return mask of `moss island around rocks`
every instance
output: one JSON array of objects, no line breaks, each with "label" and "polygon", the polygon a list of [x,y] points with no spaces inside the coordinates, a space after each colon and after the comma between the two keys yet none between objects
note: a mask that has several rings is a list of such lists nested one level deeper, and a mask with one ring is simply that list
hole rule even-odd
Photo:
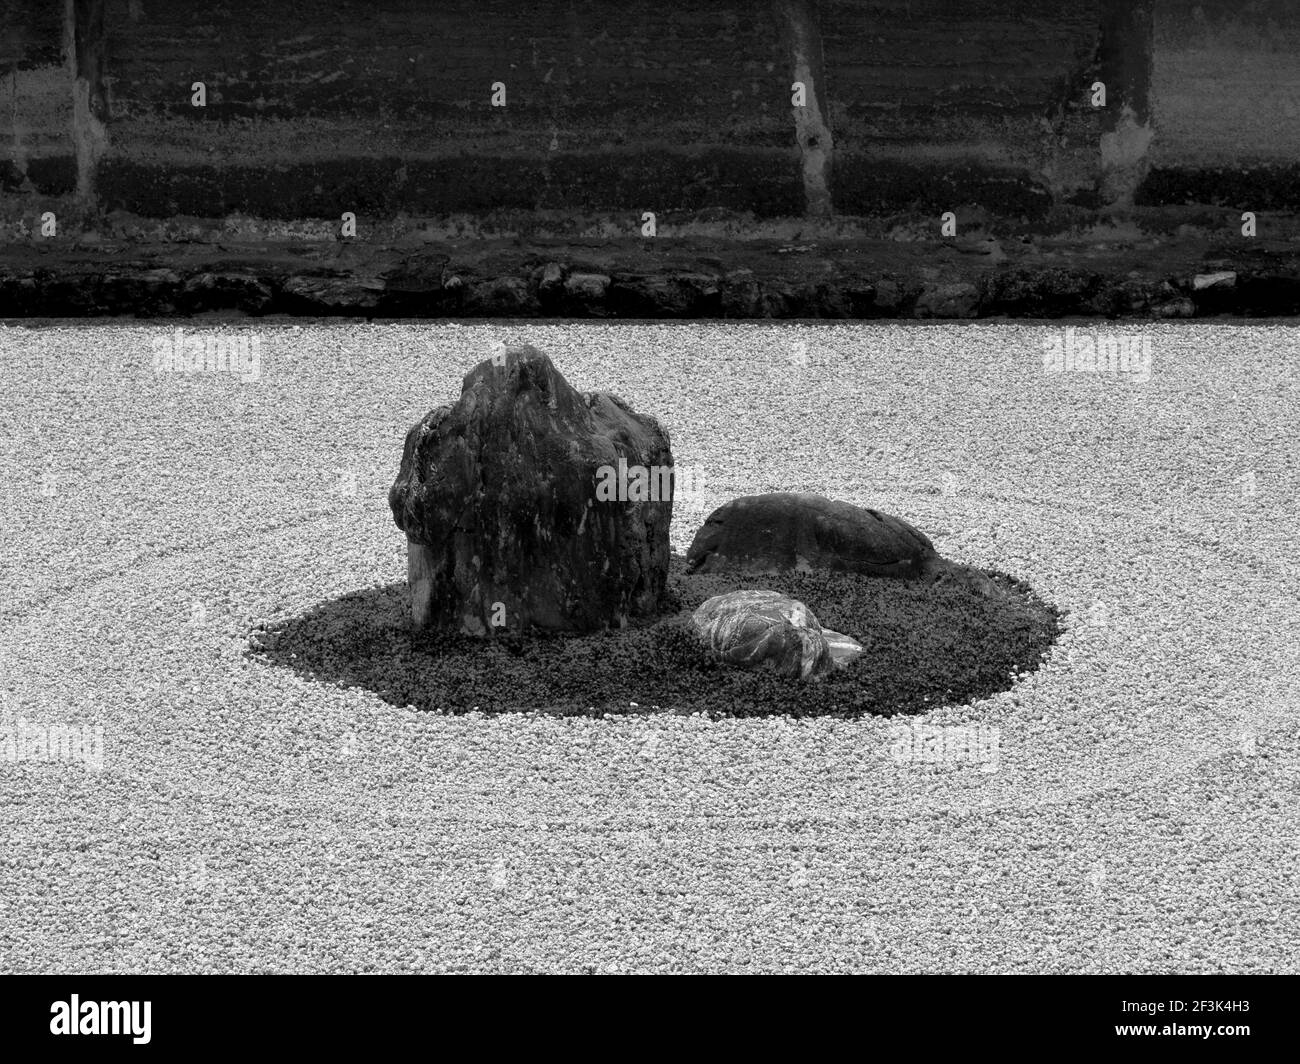
[{"label": "moss island around rocks", "polygon": [[[1060,632],[1060,613],[1014,577],[992,572],[987,575],[1007,593],[993,600],[961,585],[933,585],[833,572],[689,575],[683,558],[673,555],[667,592],[668,612],[660,619],[619,630],[573,635],[500,635],[490,640],[446,631],[411,632],[406,587],[398,584],[351,593],[256,636],[257,653],[315,679],[370,690],[392,704],[443,713],[539,711],[568,717],[664,713],[734,716],[848,717],[914,714],[945,704],[969,702],[1012,688],[1018,676],[1037,668]],[[711,596],[754,586],[776,590],[807,604],[825,626],[850,635],[864,645],[864,652],[852,665],[809,684],[765,669],[738,669],[715,660],[689,626],[690,613]]]}]

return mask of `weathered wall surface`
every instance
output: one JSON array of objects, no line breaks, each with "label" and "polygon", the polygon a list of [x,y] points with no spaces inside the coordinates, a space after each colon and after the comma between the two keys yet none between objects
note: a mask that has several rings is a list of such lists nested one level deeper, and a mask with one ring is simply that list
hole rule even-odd
[{"label": "weathered wall surface", "polygon": [[[347,209],[367,218],[561,214],[614,217],[629,232],[647,209],[663,220],[741,215],[764,220],[804,214],[821,178],[838,216],[955,210],[1036,219],[1058,206],[1097,207],[1106,113],[1088,105],[1088,89],[1104,65],[1105,0],[782,0],[745,5],[714,0],[585,0],[533,5],[511,0],[204,0],[0,0],[0,194],[10,215],[71,194],[78,178],[69,30],[70,13],[101,4],[108,147],[92,168],[96,208],[154,217],[336,218]],[[1300,162],[1300,25],[1289,0],[1155,0],[1153,108],[1156,134],[1140,203],[1249,202],[1261,209],[1300,204],[1300,191],[1289,176]],[[796,122],[789,94],[794,70],[806,70],[815,99],[813,121]],[[506,107],[490,105],[494,81],[506,84]],[[194,82],[206,85],[207,107],[190,105]],[[794,41],[815,41],[801,61]]]},{"label": "weathered wall surface", "polygon": [[[272,216],[337,215],[340,210],[420,214],[488,210],[751,208],[762,214],[798,213],[802,207],[778,46],[770,24],[701,0],[631,0],[617,5],[589,2],[524,6],[512,0],[452,0],[434,5],[414,0],[300,0],[289,18],[270,2],[214,3],[203,20],[163,4],[110,0],[114,156],[100,175],[104,202],[148,214],[164,203],[179,213],[202,214],[215,198],[227,209]],[[199,80],[208,86],[208,107],[192,108],[190,85]],[[494,82],[504,83],[506,107],[491,106]]]},{"label": "weathered wall surface", "polygon": [[872,0],[829,0],[821,5],[821,22],[836,144],[836,207],[849,213],[870,213],[910,202],[930,213],[975,204],[994,212],[1038,214],[1047,209],[1049,193],[1064,200],[1096,184],[1095,144],[1100,132],[1100,114],[1088,110],[1085,88],[1091,83],[1101,18],[1096,0]]},{"label": "weathered wall surface", "polygon": [[[377,213],[547,209],[693,211],[716,207],[778,217],[802,212],[804,195],[790,102],[793,62],[778,6],[761,2],[744,11],[708,0],[637,0],[529,8],[511,0],[426,4],[405,0],[365,3],[301,2],[290,25],[272,4],[211,5],[204,21],[162,5],[109,0],[115,155],[101,177],[104,202],[146,213],[151,201],[166,200],[178,213],[200,213],[216,197],[229,209],[285,217],[336,214],[342,200]],[[834,198],[842,213],[984,202],[993,210],[1041,209],[1040,174],[1060,148],[1039,121],[1049,106],[1082,105],[1077,77],[1096,41],[1096,12],[1069,0],[955,4],[942,0],[831,0],[820,9],[825,98],[835,139]],[[206,110],[189,106],[190,86],[199,79],[211,89]],[[507,85],[507,107],[491,107],[492,82]]]},{"label": "weathered wall surface", "polygon": [[1198,202],[1230,204],[1260,210],[1300,205],[1300,11],[1293,0],[1161,0],[1155,27],[1153,101],[1158,133],[1152,144],[1152,172],[1146,191],[1147,202]]},{"label": "weathered wall surface", "polygon": [[26,193],[57,197],[71,192],[76,186],[76,167],[72,137],[73,96],[64,45],[64,11],[62,3],[45,0],[0,0],[0,193]]},{"label": "weathered wall surface", "polygon": [[1229,165],[1241,163],[1295,163],[1300,152],[1300,12],[1293,0],[1163,0],[1156,25],[1155,95],[1161,136],[1152,148],[1157,165]]}]

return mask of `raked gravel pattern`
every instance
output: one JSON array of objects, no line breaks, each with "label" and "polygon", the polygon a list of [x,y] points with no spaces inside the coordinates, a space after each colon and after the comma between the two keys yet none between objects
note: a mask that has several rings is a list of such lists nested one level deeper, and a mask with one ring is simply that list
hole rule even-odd
[{"label": "raked gravel pattern", "polygon": [[[1300,329],[1278,324],[1078,324],[1150,341],[1151,374],[1044,371],[1044,346],[1064,324],[664,323],[286,324],[187,324],[187,337],[259,340],[258,374],[154,372],[152,347],[175,327],[134,323],[0,329],[0,498],[6,506],[0,560],[0,724],[103,727],[102,765],[0,756],[0,972],[690,971],[1300,972],[1300,572],[1296,544]],[[703,477],[699,494],[675,505],[673,541],[680,552],[710,510],[737,494],[804,489],[897,513],[931,533],[941,553],[1017,575],[1067,612],[1065,633],[1041,669],[998,697],[926,713],[926,726],[981,725],[997,756],[932,763],[903,758],[898,722],[644,716],[612,719],[416,714],[363,691],[319,684],[245,654],[251,629],[347,592],[405,579],[404,543],[385,502],[407,426],[459,392],[459,379],[499,341],[537,343],[576,387],[612,389],[669,427],[677,462]]]}]

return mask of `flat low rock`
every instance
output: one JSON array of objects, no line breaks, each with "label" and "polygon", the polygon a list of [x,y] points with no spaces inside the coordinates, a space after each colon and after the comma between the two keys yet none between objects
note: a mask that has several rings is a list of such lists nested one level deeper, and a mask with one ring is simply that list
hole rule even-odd
[{"label": "flat low rock", "polygon": [[736,498],[715,510],[696,534],[686,556],[688,572],[705,573],[740,570],[752,572],[808,571],[822,569],[853,572],[871,576],[919,580],[964,586],[987,598],[1004,598],[1003,592],[982,571],[940,557],[928,536],[902,518],[810,493],[773,493]]},{"label": "flat low rock", "polygon": [[627,626],[629,620],[658,614],[668,572],[672,457],[668,435],[653,417],[635,413],[619,397],[603,392],[581,393],[568,384],[545,355],[530,346],[508,348],[466,374],[458,402],[432,410],[407,433],[399,474],[388,496],[394,520],[408,537],[408,569],[414,629],[448,628],[476,635],[534,630],[582,632]]},{"label": "flat low rock", "polygon": [[[698,607],[692,616],[692,623],[707,647],[724,662],[744,668],[770,667],[780,675],[809,680],[825,675],[840,663],[847,664],[862,648],[842,634],[826,632],[810,609],[799,601],[771,590],[739,590],[710,598]],[[835,637],[835,653],[827,636]],[[858,648],[855,654],[849,644]]]},{"label": "flat low rock", "polygon": [[714,511],[696,534],[685,558],[691,572],[706,573],[737,569],[760,572],[803,571],[827,569],[893,577],[918,577],[927,561],[938,556],[932,543],[922,532],[900,518],[811,493],[774,493],[736,498]]}]

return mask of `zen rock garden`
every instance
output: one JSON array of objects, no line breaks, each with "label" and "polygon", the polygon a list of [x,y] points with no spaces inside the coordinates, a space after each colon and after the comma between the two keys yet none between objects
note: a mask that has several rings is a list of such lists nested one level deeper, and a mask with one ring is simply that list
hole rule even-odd
[{"label": "zen rock garden", "polygon": [[[388,497],[395,523],[406,534],[411,627],[415,640],[445,635],[494,642],[502,640],[629,639],[648,625],[669,624],[661,638],[680,655],[697,655],[702,676],[738,670],[767,674],[774,682],[801,687],[876,669],[869,646],[887,635],[867,630],[836,631],[819,621],[819,612],[889,594],[885,585],[897,586],[910,603],[958,603],[986,618],[1010,614],[1011,582],[939,557],[927,535],[897,516],[808,493],[777,493],[738,497],[715,510],[698,530],[684,560],[670,556],[673,459],[668,431],[650,414],[635,411],[615,394],[574,390],[543,352],[521,345],[484,361],[465,376],[459,400],[432,410],[407,432],[398,475]],[[807,604],[778,587],[811,578],[842,590]],[[899,621],[892,619],[887,638],[899,639]],[[1050,642],[1051,625],[1043,625],[1037,642]]]}]

